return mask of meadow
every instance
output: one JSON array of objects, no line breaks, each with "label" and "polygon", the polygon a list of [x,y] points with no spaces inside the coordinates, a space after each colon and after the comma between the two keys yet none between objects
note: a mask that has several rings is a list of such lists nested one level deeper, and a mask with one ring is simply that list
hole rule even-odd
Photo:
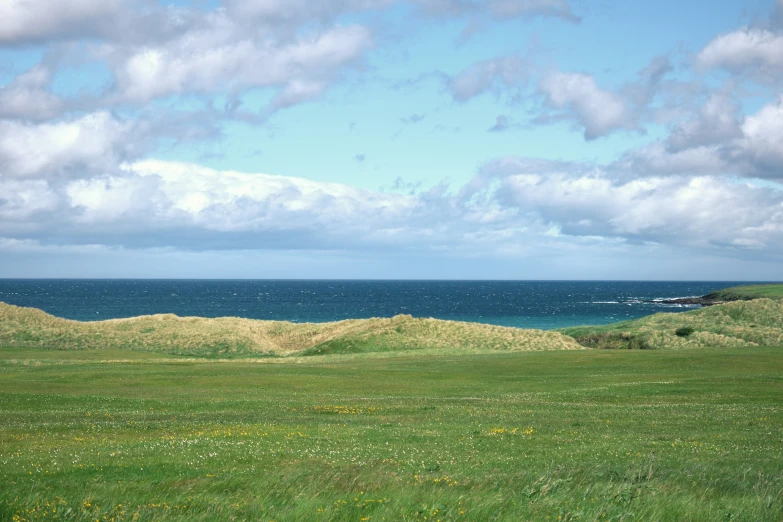
[{"label": "meadow", "polygon": [[[783,343],[777,343],[783,315],[776,301],[762,300],[724,304],[683,314],[661,314],[629,323],[559,332],[530,332],[509,339],[506,329],[477,330],[469,325],[403,317],[367,323],[304,325],[304,338],[276,325],[255,325],[279,339],[304,339],[310,344],[280,354],[184,351],[176,342],[124,348],[120,341],[96,350],[94,335],[108,337],[151,327],[148,319],[74,324],[86,330],[69,333],[61,321],[28,309],[5,308],[0,331],[0,405],[0,520],[124,521],[129,520],[353,520],[357,521],[536,520],[780,521],[783,515]],[[175,341],[193,328],[193,321],[164,316],[169,326],[158,339]],[[450,352],[448,343],[462,335],[469,339]]]},{"label": "meadow", "polygon": [[0,351],[0,520],[780,520],[783,515],[783,363],[780,348],[713,348],[672,351],[596,350],[450,356],[364,357],[329,362],[329,357],[301,358],[276,364],[260,361],[194,362],[138,352],[120,362],[118,353],[38,351],[14,348]]}]

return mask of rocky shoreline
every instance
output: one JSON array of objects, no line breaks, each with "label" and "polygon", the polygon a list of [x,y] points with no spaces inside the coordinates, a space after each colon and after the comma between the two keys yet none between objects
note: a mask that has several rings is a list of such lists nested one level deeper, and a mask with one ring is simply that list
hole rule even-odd
[{"label": "rocky shoreline", "polygon": [[697,297],[691,297],[650,301],[651,302],[666,304],[711,306],[728,302],[722,299],[708,295],[707,296]]}]

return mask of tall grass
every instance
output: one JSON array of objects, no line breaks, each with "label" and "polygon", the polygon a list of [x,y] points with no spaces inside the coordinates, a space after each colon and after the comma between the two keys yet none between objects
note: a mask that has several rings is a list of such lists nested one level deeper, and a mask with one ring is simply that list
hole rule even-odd
[{"label": "tall grass", "polygon": [[574,340],[559,333],[511,328],[480,324],[415,318],[404,315],[386,319],[349,320],[330,323],[295,323],[234,318],[215,318],[180,317],[170,314],[92,322],[79,322],[54,317],[36,309],[18,307],[0,303],[0,345],[65,350],[125,349],[200,357],[242,357],[312,355],[410,350],[452,350],[465,353],[493,351],[522,351],[582,349]]},{"label": "tall grass", "polygon": [[[563,329],[561,332],[574,338],[583,346],[595,348],[660,349],[678,349],[717,346],[750,348],[760,346],[772,346],[783,345],[783,301],[767,299],[758,299],[750,301],[737,301],[708,307],[684,313],[661,313],[636,320],[595,327],[576,327]],[[689,329],[689,335],[677,335],[685,329]]]}]

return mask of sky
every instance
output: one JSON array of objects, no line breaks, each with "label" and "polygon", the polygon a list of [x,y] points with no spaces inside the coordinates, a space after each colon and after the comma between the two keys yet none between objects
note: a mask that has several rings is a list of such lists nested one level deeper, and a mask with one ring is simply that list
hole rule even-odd
[{"label": "sky", "polygon": [[3,0],[0,4],[0,277],[191,278],[487,279],[783,280],[783,0],[404,0]]}]

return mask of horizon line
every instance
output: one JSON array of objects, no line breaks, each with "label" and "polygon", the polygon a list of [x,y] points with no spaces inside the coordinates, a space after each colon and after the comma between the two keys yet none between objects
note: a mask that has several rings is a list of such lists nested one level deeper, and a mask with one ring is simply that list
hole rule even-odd
[{"label": "horizon line", "polygon": [[255,281],[278,282],[397,282],[649,282],[730,283],[744,283],[767,284],[783,283],[783,280],[750,280],[728,279],[466,279],[399,278],[208,278],[136,277],[0,277],[0,281]]}]

